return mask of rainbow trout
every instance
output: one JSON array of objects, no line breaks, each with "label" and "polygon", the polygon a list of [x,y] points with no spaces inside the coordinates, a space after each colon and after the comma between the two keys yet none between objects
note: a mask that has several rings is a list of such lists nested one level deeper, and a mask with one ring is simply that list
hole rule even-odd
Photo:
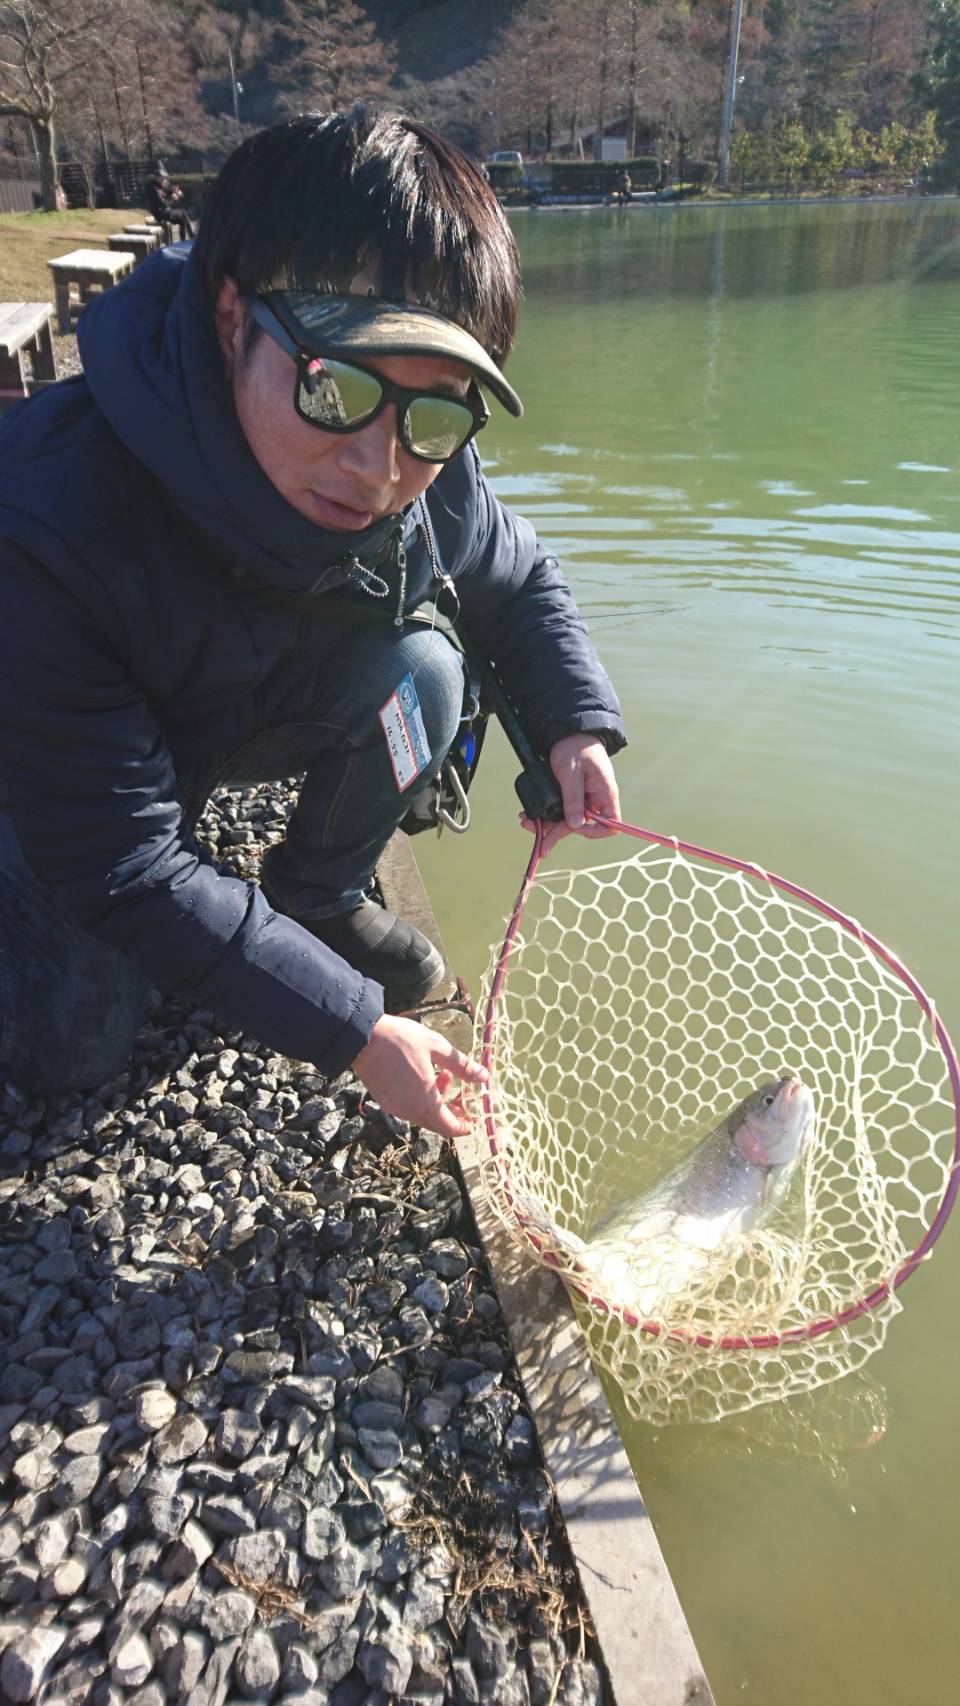
[{"label": "rainbow trout", "polygon": [[698,1290],[713,1255],[762,1222],[786,1193],[815,1120],[812,1092],[794,1076],[784,1076],[754,1090],[676,1165],[646,1191],[619,1203],[583,1239],[557,1226],[534,1200],[518,1194],[517,1205],[522,1222],[567,1256],[576,1279],[589,1282],[603,1300],[649,1318],[697,1278]]}]

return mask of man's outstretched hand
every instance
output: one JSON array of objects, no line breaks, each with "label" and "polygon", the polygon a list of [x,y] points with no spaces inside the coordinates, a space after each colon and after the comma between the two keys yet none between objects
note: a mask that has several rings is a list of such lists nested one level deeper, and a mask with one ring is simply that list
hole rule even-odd
[{"label": "man's outstretched hand", "polygon": [[[591,838],[602,838],[616,832],[588,820],[584,814],[588,808],[604,816],[620,819],[619,793],[612,765],[604,745],[595,735],[573,734],[555,743],[549,754],[550,766],[560,788],[564,812],[564,820],[545,825],[542,852],[545,856],[559,840],[573,832]],[[526,829],[533,831],[534,823],[522,813],[521,822]]]},{"label": "man's outstretched hand", "polygon": [[483,1086],[488,1080],[487,1070],[437,1033],[416,1021],[385,1014],[374,1026],[369,1042],[353,1062],[353,1069],[380,1107],[387,1113],[449,1138],[467,1134],[472,1124],[463,1102],[463,1088],[448,1100],[449,1091],[456,1080],[466,1088]]}]

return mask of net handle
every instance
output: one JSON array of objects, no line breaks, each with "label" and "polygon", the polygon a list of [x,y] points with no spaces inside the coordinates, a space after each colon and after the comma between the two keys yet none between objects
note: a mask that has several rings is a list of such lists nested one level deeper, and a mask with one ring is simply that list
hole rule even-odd
[{"label": "net handle", "polygon": [[663,1323],[645,1320],[634,1312],[616,1307],[578,1282],[527,1224],[513,1194],[504,1148],[499,1141],[493,1095],[496,1021],[511,954],[542,857],[545,825],[538,819],[535,824],[534,847],[504,936],[487,999],[480,1057],[489,1074],[482,1095],[485,1131],[507,1200],[526,1236],[546,1263],[563,1270],[566,1279],[592,1307],[620,1316],[627,1325],[656,1337],[663,1335],[710,1350],[773,1349],[782,1344],[812,1340],[853,1322],[889,1298],[930,1254],[949,1217],[960,1189],[960,1065],[957,1054],[932,1001],[896,954],[853,919],[804,888],[751,863],[586,809],[586,817],[600,826],[754,878],[805,903],[854,936],[875,954],[908,989],[928,1020],[947,1067],[954,1104],[954,1148],[947,1182],[937,1211],[920,1241],[894,1274],[861,1299],[836,1314],[781,1333],[716,1339],[666,1327]]}]

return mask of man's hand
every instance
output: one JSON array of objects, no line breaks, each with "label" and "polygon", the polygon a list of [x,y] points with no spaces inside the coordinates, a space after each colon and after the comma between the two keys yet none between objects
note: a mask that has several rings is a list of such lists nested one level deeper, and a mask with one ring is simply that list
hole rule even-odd
[{"label": "man's hand", "polygon": [[387,1113],[450,1138],[468,1133],[472,1124],[464,1106],[462,1090],[449,1100],[445,1099],[455,1079],[465,1086],[483,1086],[488,1080],[488,1071],[438,1034],[415,1021],[385,1014],[374,1026],[369,1042],[353,1062],[353,1069],[378,1104]]},{"label": "man's hand", "polygon": [[[549,756],[550,765],[561,791],[564,813],[564,821],[545,825],[542,852],[545,856],[559,840],[573,832],[591,838],[602,838],[616,832],[586,820],[584,811],[588,808],[608,817],[620,819],[619,792],[610,759],[602,742],[591,734],[573,734],[555,742]],[[523,814],[520,819],[524,827],[532,831],[535,824]]]}]

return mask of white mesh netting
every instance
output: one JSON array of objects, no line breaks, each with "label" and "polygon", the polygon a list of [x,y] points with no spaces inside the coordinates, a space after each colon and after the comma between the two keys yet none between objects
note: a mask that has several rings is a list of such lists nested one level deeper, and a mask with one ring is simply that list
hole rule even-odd
[{"label": "white mesh netting", "polygon": [[[956,1188],[956,1062],[940,1021],[909,988],[900,964],[861,930],[750,868],[651,842],[630,858],[589,871],[540,874],[529,893],[503,982],[495,954],[479,1008],[480,1044],[492,1072],[481,1145],[487,1191],[508,1227],[568,1282],[596,1363],[616,1380],[632,1413],[655,1423],[715,1419],[832,1381],[860,1366],[882,1343],[899,1304],[896,1286],[942,1225]],[[787,1071],[798,1076],[813,1094],[817,1116],[786,1195],[750,1232],[736,1233],[706,1256],[651,1237],[612,1239],[603,1221],[651,1188],[753,1089]]]}]

